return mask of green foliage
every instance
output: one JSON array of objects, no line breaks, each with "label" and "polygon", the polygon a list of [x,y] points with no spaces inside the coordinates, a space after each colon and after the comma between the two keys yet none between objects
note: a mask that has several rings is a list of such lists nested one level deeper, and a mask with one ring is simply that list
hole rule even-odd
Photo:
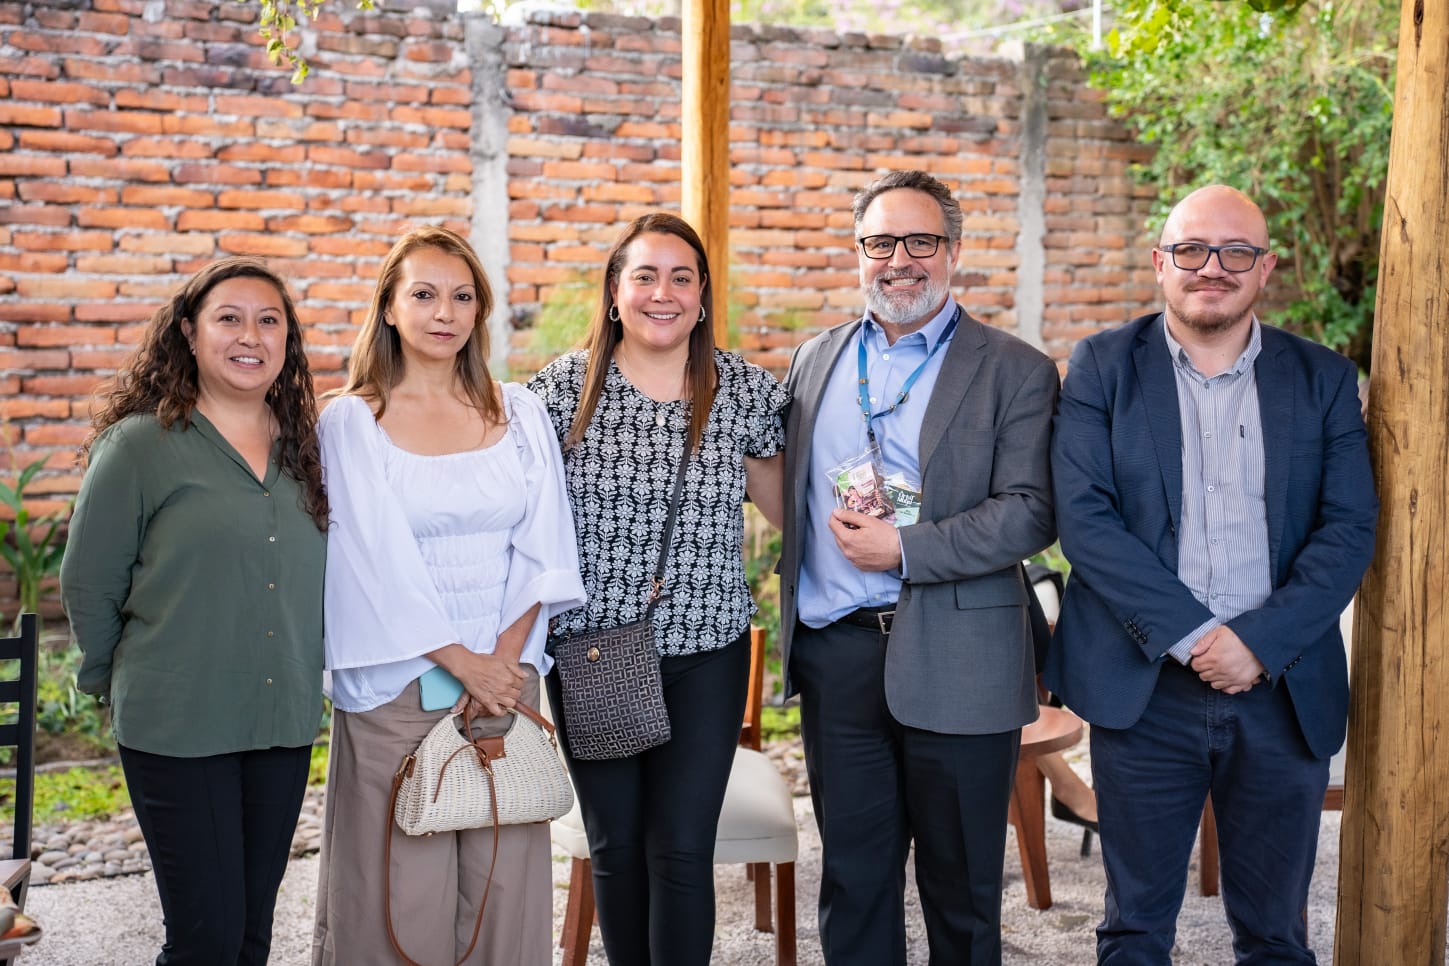
[{"label": "green foliage", "polygon": [[550,289],[534,320],[530,333],[530,349],[541,356],[550,359],[576,348],[585,337],[596,306],[598,295],[597,283],[580,273],[565,282]]},{"label": "green foliage", "polygon": [[766,631],[766,708],[772,699],[778,700],[783,680],[779,637],[780,613],[779,578],[774,571],[780,557],[782,541],[781,533],[770,525],[751,502],[744,507],[744,569],[751,594],[758,608],[752,623]]},{"label": "green foliage", "polygon": [[1055,542],[1050,546],[1029,558],[1029,563],[1041,564],[1052,570],[1065,574],[1069,573],[1070,565],[1062,551],[1059,542]]},{"label": "green foliage", "polygon": [[1156,153],[1136,174],[1157,188],[1157,222],[1190,189],[1214,182],[1237,186],[1259,202],[1268,218],[1270,235],[1295,299],[1272,314],[1275,322],[1349,354],[1367,369],[1377,272],[1396,54],[1397,4],[1384,0],[1336,3],[1326,0],[1199,3],[1182,0],[1125,0],[1109,38],[1109,55],[1085,54],[1093,68],[1093,83],[1107,94],[1109,105]]},{"label": "green foliage", "polygon": [[330,743],[324,741],[320,741],[313,744],[311,751],[311,755],[307,785],[312,786],[320,786],[325,785],[327,774]]},{"label": "green foliage", "polygon": [[109,711],[99,704],[95,696],[79,692],[73,685],[81,662],[81,652],[63,635],[54,635],[42,640],[39,652],[37,691],[37,733],[66,738],[67,755],[95,756],[113,754],[115,749],[110,732]]},{"label": "green foliage", "polygon": [[[117,765],[98,767],[78,767],[59,772],[36,772],[34,819],[37,824],[111,817],[130,806],[129,797],[122,769]],[[328,743],[320,742],[312,746],[308,784],[315,787],[325,784],[327,768]],[[14,815],[14,779],[0,780],[0,823],[12,823]]]},{"label": "green foliage", "polygon": [[34,478],[45,466],[43,458],[27,466],[19,473],[12,486],[0,481],[0,502],[8,511],[9,519],[0,519],[0,555],[15,576],[21,613],[37,611],[41,585],[45,579],[58,574],[64,549],[64,541],[58,531],[65,518],[65,513],[55,512],[33,517],[25,502],[25,492]]},{"label": "green foliage", "polygon": [[[261,11],[257,32],[265,40],[267,56],[274,65],[292,67],[291,84],[301,85],[310,73],[310,66],[295,45],[295,32],[299,23],[315,21],[323,6],[330,0],[257,0]],[[358,0],[355,8],[366,11],[377,9],[374,0]],[[246,3],[250,0],[236,0],[240,3]]]},{"label": "green foliage", "polygon": [[[122,768],[114,765],[101,768],[73,768],[63,772],[42,772],[36,774],[34,809],[34,822],[38,824],[110,817],[130,805]],[[7,779],[0,783],[0,820],[7,824],[14,820],[14,780]]]},{"label": "green foliage", "polygon": [[766,705],[761,708],[761,734],[762,742],[768,744],[779,740],[790,739],[798,736],[800,732],[800,707],[797,703],[782,707]]}]

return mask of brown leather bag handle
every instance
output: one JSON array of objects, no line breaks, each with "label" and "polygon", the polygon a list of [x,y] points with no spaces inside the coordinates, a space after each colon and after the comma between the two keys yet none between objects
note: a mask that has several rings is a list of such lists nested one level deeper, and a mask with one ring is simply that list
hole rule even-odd
[{"label": "brown leather bag handle", "polygon": [[[390,898],[390,856],[396,805],[402,782],[406,774],[410,771],[415,756],[408,755],[404,759],[393,780],[387,817],[384,855],[385,881],[384,907],[387,932],[393,948],[407,966],[421,966],[406,954],[395,935],[391,917]],[[495,870],[499,843],[499,830],[497,796],[491,767],[482,751],[478,750],[489,785],[493,832],[493,844],[487,881],[469,946],[462,956],[453,966],[462,966],[471,954],[478,940]]]},{"label": "brown leather bag handle", "polygon": [[523,715],[543,729],[552,738],[555,732],[555,725],[540,714],[536,709],[523,702],[519,701],[509,710],[515,713]]}]

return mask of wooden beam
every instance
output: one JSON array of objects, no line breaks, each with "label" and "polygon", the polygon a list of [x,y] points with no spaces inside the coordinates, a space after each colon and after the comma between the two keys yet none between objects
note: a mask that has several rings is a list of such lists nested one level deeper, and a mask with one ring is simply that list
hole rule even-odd
[{"label": "wooden beam", "polygon": [[717,344],[727,345],[729,252],[730,13],[728,0],[685,0],[682,13],[682,215],[702,237],[712,274],[713,303],[711,307]]},{"label": "wooden beam", "polygon": [[1449,569],[1446,529],[1449,523],[1449,226],[1449,135],[1444,78],[1449,72],[1449,4],[1403,0],[1378,290],[1368,422],[1381,510],[1376,553],[1355,610],[1352,687],[1334,962],[1340,966],[1444,964],[1449,871],[1449,625],[1446,619],[1445,576]]}]

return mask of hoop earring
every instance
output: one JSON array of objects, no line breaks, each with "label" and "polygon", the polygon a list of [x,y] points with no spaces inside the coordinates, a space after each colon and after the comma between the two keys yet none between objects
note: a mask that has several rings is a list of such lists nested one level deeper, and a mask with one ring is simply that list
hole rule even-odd
[{"label": "hoop earring", "polygon": [[616,304],[611,304],[611,305],[607,313],[607,318],[612,322],[620,322],[620,315]]},{"label": "hoop earring", "polygon": [[702,303],[700,307],[700,312],[698,320],[699,324],[707,321],[707,314],[705,308]]}]

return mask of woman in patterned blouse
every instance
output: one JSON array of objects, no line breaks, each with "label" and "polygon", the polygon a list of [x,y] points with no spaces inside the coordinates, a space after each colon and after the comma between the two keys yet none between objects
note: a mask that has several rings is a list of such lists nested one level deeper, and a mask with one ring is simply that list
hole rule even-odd
[{"label": "woman in patterned blouse", "polygon": [[[768,372],[714,346],[709,273],[703,245],[690,225],[672,214],[651,214],[632,221],[609,251],[601,296],[584,348],[561,357],[538,374],[529,386],[544,400],[565,453],[565,472],[588,603],[554,619],[554,635],[611,627],[642,619],[679,462],[688,445],[690,460],[667,558],[665,595],[652,615],[672,733],[669,742],[627,758],[583,761],[568,755],[567,727],[560,727],[590,843],[600,932],[612,964],[707,964],[714,935],[713,857],[716,829],[744,708],[749,659],[748,632],[754,609],[742,565],[742,503],[747,493],[771,523],[780,524],[784,391]],[[547,678],[552,706],[563,707],[557,673]]]}]

